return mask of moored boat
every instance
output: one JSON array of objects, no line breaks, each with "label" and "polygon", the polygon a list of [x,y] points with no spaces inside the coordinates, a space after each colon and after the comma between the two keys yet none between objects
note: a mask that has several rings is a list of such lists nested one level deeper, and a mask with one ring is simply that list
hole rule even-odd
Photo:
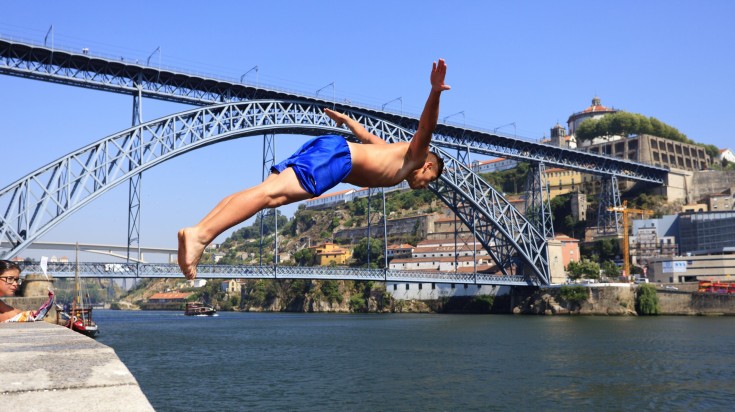
[{"label": "moored boat", "polygon": [[93,338],[99,333],[99,328],[92,318],[92,305],[89,299],[89,294],[86,295],[86,303],[82,290],[82,286],[79,274],[79,265],[78,246],[77,244],[76,256],[75,291],[74,297],[71,304],[63,308],[57,305],[57,324],[61,324],[68,328]]},{"label": "moored boat", "polygon": [[66,327],[90,337],[95,337],[99,332],[99,328],[92,318],[92,309],[90,305],[89,307],[73,307],[68,310],[60,310],[57,306],[57,324],[62,324]]}]

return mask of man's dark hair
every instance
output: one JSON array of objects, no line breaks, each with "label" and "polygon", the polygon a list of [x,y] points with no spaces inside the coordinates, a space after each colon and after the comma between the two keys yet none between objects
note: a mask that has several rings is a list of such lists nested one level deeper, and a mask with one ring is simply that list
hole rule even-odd
[{"label": "man's dark hair", "polygon": [[439,176],[440,177],[443,171],[444,167],[444,160],[435,152],[430,150],[430,154],[434,155],[436,159],[437,171],[437,180]]}]

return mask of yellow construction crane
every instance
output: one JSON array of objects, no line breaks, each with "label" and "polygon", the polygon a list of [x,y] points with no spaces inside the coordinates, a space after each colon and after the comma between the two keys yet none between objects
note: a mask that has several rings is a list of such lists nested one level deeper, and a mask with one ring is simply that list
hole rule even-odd
[{"label": "yellow construction crane", "polygon": [[631,208],[627,208],[627,200],[624,200],[623,206],[615,207],[611,207],[607,209],[609,211],[618,212],[623,214],[623,264],[624,276],[628,276],[631,282],[633,278],[630,273],[629,239],[628,229],[629,221],[628,214],[638,214],[642,216],[648,216],[653,214],[653,211]]}]

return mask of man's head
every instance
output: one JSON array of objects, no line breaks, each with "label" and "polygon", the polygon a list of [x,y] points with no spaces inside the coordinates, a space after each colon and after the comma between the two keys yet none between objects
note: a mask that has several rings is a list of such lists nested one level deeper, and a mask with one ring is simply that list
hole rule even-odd
[{"label": "man's head", "polygon": [[429,183],[437,180],[443,171],[444,167],[444,161],[436,152],[430,151],[424,163],[420,168],[413,171],[406,179],[409,185],[413,189],[423,189],[427,187]]}]

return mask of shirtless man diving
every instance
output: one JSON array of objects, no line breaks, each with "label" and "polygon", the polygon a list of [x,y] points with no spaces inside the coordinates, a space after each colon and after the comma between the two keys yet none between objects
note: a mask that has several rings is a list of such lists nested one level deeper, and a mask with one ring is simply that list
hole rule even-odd
[{"label": "shirtless man diving", "polygon": [[433,63],[430,79],[431,90],[420,119],[417,131],[409,142],[388,143],[367,131],[363,126],[346,115],[328,109],[324,111],[338,126],[345,125],[362,144],[347,142],[343,137],[334,135],[322,136],[309,140],[294,155],[272,167],[272,173],[262,183],[226,197],[195,226],[182,229],[178,232],[178,263],[184,275],[189,279],[195,278],[197,267],[206,246],[224,231],[250,218],[262,209],[273,208],[318,196],[341,182],[349,183],[361,187],[390,187],[406,180],[412,189],[424,189],[429,183],[438,179],[443,169],[443,160],[434,153],[429,151],[429,144],[438,120],[440,96],[443,91],[449,90],[450,86],[444,84],[446,69],[444,60],[440,59]]}]

